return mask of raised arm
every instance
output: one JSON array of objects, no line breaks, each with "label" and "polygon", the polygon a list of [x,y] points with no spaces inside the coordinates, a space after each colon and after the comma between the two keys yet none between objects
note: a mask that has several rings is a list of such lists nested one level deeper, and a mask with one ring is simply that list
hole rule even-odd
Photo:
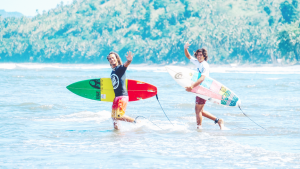
[{"label": "raised arm", "polygon": [[184,50],[185,56],[189,59],[191,59],[191,55],[190,54],[188,51],[188,49],[190,45],[187,41],[186,44],[184,46]]},{"label": "raised arm", "polygon": [[204,81],[205,77],[204,75],[200,75],[202,76],[193,84],[189,87],[186,87],[186,91],[191,92],[193,88],[197,87],[199,85]]},{"label": "raised arm", "polygon": [[126,59],[127,57],[127,60],[124,64],[125,67],[128,67],[132,61],[133,57],[133,55],[131,51],[127,52]]}]

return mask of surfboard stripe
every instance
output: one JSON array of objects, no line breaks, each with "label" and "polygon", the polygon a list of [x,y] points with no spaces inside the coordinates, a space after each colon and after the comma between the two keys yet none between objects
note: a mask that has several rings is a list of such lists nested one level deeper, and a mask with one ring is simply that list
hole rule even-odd
[{"label": "surfboard stripe", "polygon": [[[100,79],[91,79],[91,80],[87,80],[76,82],[67,86],[67,89],[78,95],[82,96],[83,97],[95,100],[99,100],[100,102],[100,84],[98,84],[98,83]],[[92,80],[92,82],[90,81]]]},{"label": "surfboard stripe", "polygon": [[201,84],[201,86],[206,87],[204,88],[210,89],[211,86],[213,82],[213,80],[208,77],[205,77],[205,79]]},{"label": "surfboard stripe", "polygon": [[201,73],[196,73],[196,71],[193,75],[193,76],[191,80],[195,82],[201,77]]},{"label": "surfboard stripe", "polygon": [[217,99],[221,100],[222,98],[222,96],[213,92],[206,88],[202,86],[198,86],[194,88],[193,88],[192,92],[202,95]]},{"label": "surfboard stripe", "polygon": [[[212,85],[213,81],[211,78],[207,77],[206,76],[204,80],[200,85],[208,89],[210,89],[211,85]],[[193,82],[195,82],[201,77],[201,73],[194,73],[192,79]]]},{"label": "surfboard stripe", "polygon": [[222,84],[221,90],[220,88],[219,94],[222,95],[227,91],[226,86],[225,88]]},{"label": "surfboard stripe", "polygon": [[220,93],[219,92],[221,89],[222,85],[219,83],[215,81],[213,81],[211,86],[210,89],[211,90],[216,93]]},{"label": "surfboard stripe", "polygon": [[[129,97],[129,101],[135,101],[140,100],[151,97],[155,96],[157,93],[157,88],[154,86],[144,82],[132,80],[129,79],[128,82],[128,89],[127,87]],[[137,92],[138,91],[140,92]]]},{"label": "surfboard stripe", "polygon": [[111,81],[109,78],[102,78],[100,79],[101,83],[101,101],[103,101],[112,102],[115,97],[115,95]]},{"label": "surfboard stripe", "polygon": [[[115,97],[115,95],[111,80],[110,78],[101,78],[100,83],[101,83],[100,87],[101,85],[101,100],[99,101],[113,102],[113,101]],[[126,78],[126,89],[128,85],[128,80]]]},{"label": "surfboard stripe", "polygon": [[234,96],[229,105],[230,106],[236,106],[237,101],[239,100],[237,96]]}]

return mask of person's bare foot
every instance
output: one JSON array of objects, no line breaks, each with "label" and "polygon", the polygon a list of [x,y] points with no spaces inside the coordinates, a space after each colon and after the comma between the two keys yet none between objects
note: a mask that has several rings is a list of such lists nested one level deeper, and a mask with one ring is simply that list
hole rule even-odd
[{"label": "person's bare foot", "polygon": [[224,129],[224,120],[223,119],[219,119],[218,124],[220,126],[220,130]]},{"label": "person's bare foot", "polygon": [[113,123],[114,127],[115,130],[119,130],[119,125],[118,121],[114,121]]}]

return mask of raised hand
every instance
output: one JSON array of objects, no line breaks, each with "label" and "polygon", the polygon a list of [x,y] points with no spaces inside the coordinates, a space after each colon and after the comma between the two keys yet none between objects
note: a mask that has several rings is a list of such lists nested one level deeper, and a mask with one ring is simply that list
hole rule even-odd
[{"label": "raised hand", "polygon": [[128,67],[132,61],[133,57],[133,55],[131,51],[130,51],[126,53],[126,56],[127,60],[124,65],[126,67]]},{"label": "raised hand", "polygon": [[127,61],[130,61],[131,62],[133,58],[133,55],[131,51],[127,52],[126,55]]},{"label": "raised hand", "polygon": [[184,46],[184,49],[188,49],[190,45],[187,41]]}]

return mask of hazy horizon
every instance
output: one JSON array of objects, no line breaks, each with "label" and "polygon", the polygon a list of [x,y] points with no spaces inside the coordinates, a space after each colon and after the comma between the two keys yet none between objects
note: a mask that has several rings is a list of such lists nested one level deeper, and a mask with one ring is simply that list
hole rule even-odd
[{"label": "hazy horizon", "polygon": [[51,9],[56,8],[57,4],[59,4],[62,2],[66,5],[71,3],[74,0],[45,0],[41,1],[37,0],[12,0],[8,1],[0,1],[0,10],[5,10],[5,12],[18,12],[26,16],[32,17],[38,14],[36,12],[37,8],[40,14],[44,11],[42,10],[48,11]]}]

